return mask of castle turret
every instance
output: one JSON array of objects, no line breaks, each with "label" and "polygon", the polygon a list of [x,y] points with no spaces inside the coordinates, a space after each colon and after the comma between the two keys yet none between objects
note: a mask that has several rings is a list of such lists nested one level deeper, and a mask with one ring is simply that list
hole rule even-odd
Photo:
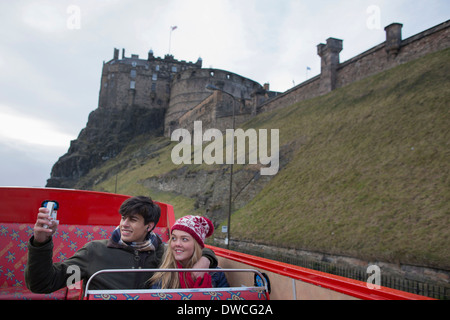
[{"label": "castle turret", "polygon": [[154,58],[154,55],[153,50],[149,50],[148,55],[148,60],[150,60]]},{"label": "castle turret", "polygon": [[326,44],[318,44],[317,49],[318,54],[321,58],[321,71],[320,80],[321,78],[320,87],[321,87],[320,92],[325,93],[334,90],[336,86],[336,78],[337,68],[339,64],[339,54],[343,48],[343,41],[339,39],[332,38],[328,38]]},{"label": "castle turret", "polygon": [[[165,116],[165,135],[169,137],[172,131],[178,128],[192,128],[193,120],[201,120],[204,124],[204,128],[215,128],[221,130],[228,128],[232,128],[232,120],[233,108],[235,108],[235,117],[236,123],[241,123],[256,114],[256,107],[260,99],[263,94],[259,94],[263,88],[260,84],[252,80],[224,70],[216,69],[197,69],[195,70],[187,70],[176,75],[171,85],[170,104]],[[222,92],[212,92],[205,87],[210,83],[235,97],[234,99],[227,95],[222,94]]]},{"label": "castle turret", "polygon": [[402,29],[403,25],[399,23],[393,23],[385,27],[386,35],[386,46],[385,46],[387,53],[389,57],[395,57],[398,53],[400,49],[402,40]]}]

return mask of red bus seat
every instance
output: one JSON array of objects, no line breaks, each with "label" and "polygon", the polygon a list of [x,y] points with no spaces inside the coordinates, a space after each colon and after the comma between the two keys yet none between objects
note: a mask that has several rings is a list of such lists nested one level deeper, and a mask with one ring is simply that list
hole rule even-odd
[{"label": "red bus seat", "polygon": [[87,282],[85,292],[85,300],[269,300],[268,285],[265,278],[259,271],[251,269],[181,269],[184,272],[200,271],[211,272],[251,272],[259,275],[263,281],[263,286],[246,286],[236,287],[189,289],[162,289],[102,290],[90,290],[89,286],[91,279],[102,273],[129,272],[153,272],[157,271],[174,272],[179,272],[180,269],[110,269],[106,270],[102,270],[94,274]]}]

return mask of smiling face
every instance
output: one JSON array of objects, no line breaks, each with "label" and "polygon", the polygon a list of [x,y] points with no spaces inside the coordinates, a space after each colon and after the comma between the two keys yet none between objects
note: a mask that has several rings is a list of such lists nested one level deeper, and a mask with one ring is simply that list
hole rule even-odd
[{"label": "smiling face", "polygon": [[144,223],[144,219],[141,215],[137,214],[132,214],[130,215],[123,215],[121,219],[120,224],[121,239],[125,242],[140,242],[144,241],[147,234],[152,228],[154,224],[153,222],[146,224]]},{"label": "smiling face", "polygon": [[185,267],[193,255],[194,254],[195,242],[194,238],[188,233],[180,230],[173,230],[170,245],[175,260],[181,263],[182,266]]}]

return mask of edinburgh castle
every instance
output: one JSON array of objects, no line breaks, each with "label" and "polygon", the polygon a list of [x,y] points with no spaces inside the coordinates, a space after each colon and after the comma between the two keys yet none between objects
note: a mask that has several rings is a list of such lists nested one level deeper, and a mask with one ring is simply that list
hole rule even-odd
[{"label": "edinburgh castle", "polygon": [[[104,161],[114,157],[120,152],[130,139],[141,134],[150,134],[169,137],[174,129],[181,128],[192,130],[194,121],[202,120],[204,129],[217,128],[221,130],[231,127],[233,121],[238,125],[247,121],[259,113],[284,107],[300,101],[323,95],[356,81],[450,46],[450,20],[406,39],[402,39],[402,24],[392,23],[386,27],[386,41],[344,62],[340,62],[339,55],[343,48],[343,39],[327,38],[326,43],[317,45],[317,53],[321,60],[321,74],[306,81],[282,93],[270,91],[269,84],[261,84],[229,71],[202,67],[202,62],[200,58],[195,62],[180,61],[168,54],[163,58],[155,56],[152,50],[145,59],[133,54],[127,58],[124,48],[120,58],[118,49],[114,49],[113,58],[103,64],[100,87],[98,108],[90,114],[86,128],[81,131],[77,140],[72,141],[68,153],[61,157],[52,169],[51,177],[47,182],[48,187],[72,187],[79,178]],[[206,85],[212,85],[220,89],[215,91],[208,90]]]}]

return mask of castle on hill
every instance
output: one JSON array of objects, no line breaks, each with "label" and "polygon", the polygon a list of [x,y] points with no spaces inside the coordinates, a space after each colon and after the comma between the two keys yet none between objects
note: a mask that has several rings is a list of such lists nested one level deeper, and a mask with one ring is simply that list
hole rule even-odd
[{"label": "castle on hill", "polygon": [[[114,49],[113,59],[103,64],[98,108],[113,108],[118,109],[131,108],[136,105],[146,108],[163,109],[165,113],[164,126],[164,135],[169,137],[175,128],[191,128],[194,120],[202,120],[206,127],[222,129],[231,128],[231,117],[234,106],[236,124],[242,123],[259,113],[327,93],[335,89],[416,58],[425,54],[445,48],[449,46],[449,20],[441,24],[405,40],[402,39],[402,23],[392,23],[386,27],[386,41],[375,47],[341,64],[338,56],[343,48],[343,40],[332,38],[327,39],[326,43],[317,45],[317,53],[321,59],[321,74],[304,82],[283,93],[271,92],[268,84],[262,85],[252,80],[228,71],[202,67],[201,57],[195,63],[177,60],[169,54],[162,58],[154,56],[153,51],[149,51],[146,59],[142,59],[136,54],[126,57],[124,48],[120,60],[119,49]],[[235,97],[235,101],[220,91],[213,92],[205,88],[209,83]]]},{"label": "castle on hill", "polygon": [[232,115],[232,106],[234,102],[231,97],[216,95],[206,88],[207,84],[212,84],[236,97],[239,102],[239,106],[235,106],[235,118],[238,123],[248,120],[252,116],[256,115],[257,106],[277,94],[268,90],[268,85],[262,86],[257,82],[228,71],[209,68],[203,70],[201,57],[195,63],[177,60],[171,55],[167,55],[163,58],[153,56],[153,51],[149,51],[147,59],[141,59],[136,53],[127,58],[123,48],[121,60],[119,56],[119,50],[114,48],[114,57],[103,65],[99,98],[99,108],[120,109],[127,109],[136,106],[153,109],[163,109],[165,114],[164,127],[164,134],[169,136],[174,129],[185,126],[194,113],[197,118],[205,115],[200,109],[204,109],[205,104],[211,103],[215,106],[208,106],[208,119],[202,119],[220,128],[225,128],[227,124],[223,122]]},{"label": "castle on hill", "polygon": [[[113,59],[103,63],[98,108],[91,113],[86,127],[81,131],[77,140],[72,141],[68,152],[59,159],[52,168],[51,177],[47,183],[48,187],[72,187],[91,169],[108,159],[115,157],[132,138],[145,133],[150,133],[170,137],[173,130],[180,128],[189,129],[192,133],[194,121],[202,121],[203,129],[215,128],[225,130],[248,120],[260,113],[285,107],[301,101],[325,94],[333,90],[423,56],[450,47],[450,19],[440,24],[406,39],[402,39],[402,23],[393,23],[385,27],[386,40],[378,45],[344,62],[340,62],[339,55],[343,48],[343,40],[329,37],[325,43],[317,44],[317,53],[321,60],[321,73],[314,77],[282,93],[270,91],[268,84],[262,85],[252,80],[229,71],[202,67],[202,62],[200,58],[195,62],[178,61],[171,55],[167,55],[163,58],[155,57],[151,50],[145,60],[136,55],[126,57],[124,48],[120,59],[118,49],[114,49]],[[210,91],[205,87],[212,85],[220,90]]]}]

